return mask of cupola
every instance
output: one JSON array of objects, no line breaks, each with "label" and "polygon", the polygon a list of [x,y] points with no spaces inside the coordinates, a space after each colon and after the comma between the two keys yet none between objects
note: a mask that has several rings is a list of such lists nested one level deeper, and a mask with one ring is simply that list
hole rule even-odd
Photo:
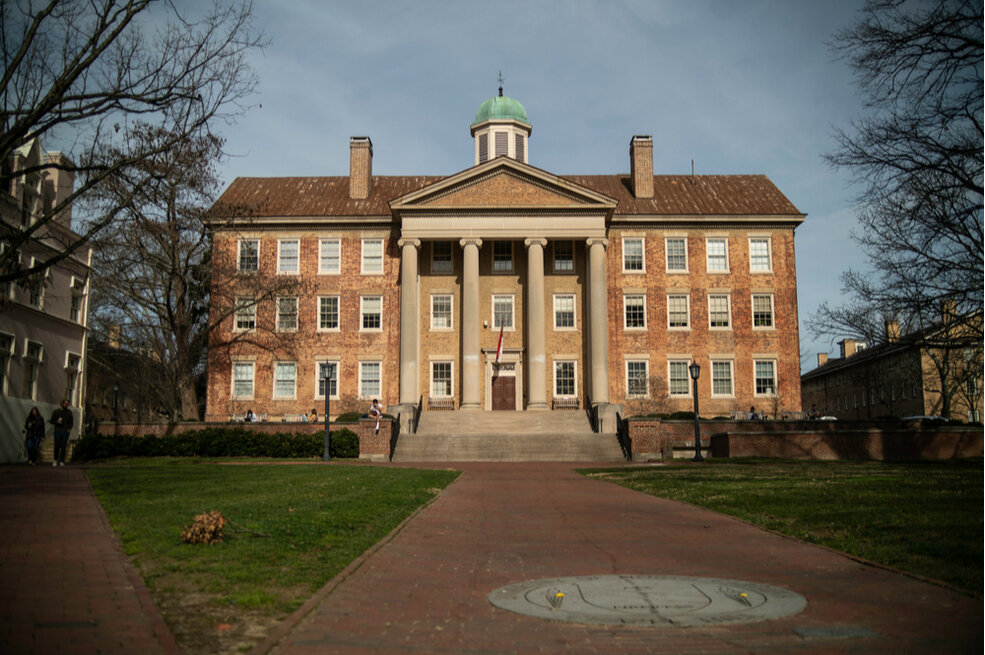
[{"label": "cupola", "polygon": [[503,89],[500,85],[498,95],[482,103],[476,113],[475,118],[470,128],[475,141],[475,165],[500,156],[507,156],[521,162],[527,163],[528,149],[526,144],[533,129],[528,120],[526,110],[519,101],[503,95]]}]

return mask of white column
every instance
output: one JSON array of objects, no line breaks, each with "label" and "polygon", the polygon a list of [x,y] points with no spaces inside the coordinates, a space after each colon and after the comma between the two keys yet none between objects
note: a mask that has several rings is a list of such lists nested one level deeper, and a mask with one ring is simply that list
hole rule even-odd
[{"label": "white column", "polygon": [[417,405],[419,398],[419,366],[418,362],[419,350],[419,319],[420,313],[419,302],[418,253],[421,243],[418,239],[399,239],[398,244],[401,248],[400,339],[400,351],[399,400],[400,404]]},{"label": "white column", "polygon": [[591,400],[593,404],[609,403],[608,347],[607,292],[605,250],[607,246],[607,239],[590,238],[586,241],[589,251],[589,291],[590,313],[590,351],[592,371],[592,387]]},{"label": "white column", "polygon": [[460,405],[461,410],[481,410],[480,387],[481,372],[480,365],[479,286],[479,248],[483,244],[480,238],[467,238],[460,241],[463,250],[463,278],[461,298],[461,320],[462,362],[461,381],[462,395]]},{"label": "white column", "polygon": [[524,244],[527,248],[528,259],[527,274],[528,294],[526,311],[527,337],[527,355],[529,387],[527,410],[547,410],[546,393],[545,321],[544,272],[544,251],[547,241],[542,239],[525,239]]}]

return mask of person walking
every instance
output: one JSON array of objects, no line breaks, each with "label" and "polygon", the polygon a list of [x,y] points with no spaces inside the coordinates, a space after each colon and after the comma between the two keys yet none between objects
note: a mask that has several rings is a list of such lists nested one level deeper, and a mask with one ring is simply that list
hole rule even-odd
[{"label": "person walking", "polygon": [[65,462],[68,439],[74,423],[74,416],[69,408],[69,401],[64,398],[59,407],[52,414],[50,420],[54,428],[54,447],[53,466],[64,466]]},{"label": "person walking", "polygon": [[34,406],[30,411],[25,424],[25,433],[26,431],[25,443],[29,465],[37,465],[39,458],[39,449],[41,442],[45,436],[45,422],[38,408]]}]

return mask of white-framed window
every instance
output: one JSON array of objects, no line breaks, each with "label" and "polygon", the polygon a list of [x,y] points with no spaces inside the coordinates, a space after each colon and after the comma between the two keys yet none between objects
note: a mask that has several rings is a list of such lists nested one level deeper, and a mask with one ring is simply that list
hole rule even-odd
[{"label": "white-framed window", "polygon": [[70,289],[71,295],[69,317],[73,322],[82,323],[84,318],[85,286],[85,281],[73,276],[71,279]]},{"label": "white-framed window", "polygon": [[577,397],[578,392],[577,387],[577,362],[573,360],[555,360],[554,365],[554,397]]},{"label": "white-framed window", "polygon": [[276,323],[278,331],[296,331],[298,327],[298,297],[277,297],[277,310]]},{"label": "white-framed window", "polygon": [[274,381],[273,398],[294,398],[296,393],[297,363],[290,361],[283,361],[274,363]]},{"label": "white-framed window", "polygon": [[23,361],[24,377],[23,396],[32,400],[36,400],[38,379],[39,377],[40,367],[44,360],[44,348],[42,344],[28,340],[26,340]]},{"label": "white-framed window", "polygon": [[238,265],[238,271],[246,273],[257,272],[259,267],[259,247],[260,243],[259,239],[239,239],[238,244],[238,255],[237,259]]},{"label": "white-framed window", "polygon": [[298,239],[280,239],[278,242],[278,274],[287,275],[295,275],[299,273],[299,245],[300,243]]},{"label": "white-framed window", "polygon": [[646,329],[646,298],[645,294],[628,294],[624,296],[624,328],[628,330],[633,329]]},{"label": "white-framed window", "polygon": [[453,294],[435,294],[431,296],[431,313],[430,320],[431,330],[449,330],[453,329]]},{"label": "white-framed window", "polygon": [[685,329],[689,328],[689,294],[668,294],[667,299],[668,323],[668,328],[673,329]]},{"label": "white-framed window", "polygon": [[382,296],[375,295],[373,296],[362,296],[360,301],[361,305],[360,309],[361,321],[360,326],[361,331],[382,331]]},{"label": "white-framed window", "polygon": [[[45,282],[48,274],[48,268],[46,270],[32,274],[27,280],[28,298],[28,304],[39,309],[43,307]],[[41,262],[32,256],[30,264],[32,268]]]},{"label": "white-framed window", "polygon": [[383,273],[383,239],[362,239],[361,267],[361,273],[364,275],[374,275]]},{"label": "white-framed window", "polygon": [[453,272],[452,245],[451,241],[436,241],[431,243],[431,269],[432,273],[449,273]]},{"label": "white-framed window", "polygon": [[9,363],[12,358],[15,340],[14,336],[6,333],[0,333],[0,395],[6,396],[9,392]]},{"label": "white-framed window", "polygon": [[236,305],[234,313],[234,331],[239,332],[253,330],[256,326],[256,303],[254,298],[250,297],[236,297],[235,301]]},{"label": "white-framed window", "polygon": [[623,258],[623,273],[641,273],[645,272],[644,241],[642,237],[622,238]]},{"label": "white-framed window", "polygon": [[627,397],[648,397],[649,393],[648,386],[648,372],[649,362],[646,360],[626,360],[626,393]]},{"label": "white-framed window", "polygon": [[340,297],[337,295],[318,296],[318,331],[337,331],[340,327]]},{"label": "white-framed window", "polygon": [[706,238],[707,271],[710,273],[729,273],[728,241],[725,237]]},{"label": "white-framed window", "polygon": [[514,271],[513,254],[513,241],[493,241],[493,273],[508,273]]},{"label": "white-framed window", "polygon": [[768,237],[749,237],[750,267],[750,272],[765,272],[767,273],[772,271],[771,249],[771,239]]},{"label": "white-framed window", "polygon": [[709,327],[715,329],[727,329],[731,327],[730,310],[730,298],[729,294],[709,294],[708,299],[709,323]]},{"label": "white-framed window", "polygon": [[315,400],[324,400],[325,396],[326,375],[330,374],[331,378],[329,382],[329,395],[331,399],[338,399],[339,377],[339,365],[338,361],[332,360],[319,360],[315,362],[316,391],[315,396]]},{"label": "white-framed window", "polygon": [[233,399],[252,399],[254,395],[254,378],[255,364],[251,361],[233,361],[232,366],[232,377],[231,394]]},{"label": "white-framed window", "polygon": [[557,330],[572,330],[576,328],[575,313],[575,294],[556,294],[553,296],[554,302],[554,328]]},{"label": "white-framed window", "polygon": [[773,360],[754,360],[754,392],[756,396],[774,396],[777,390],[776,371],[776,362]]},{"label": "white-framed window", "polygon": [[574,245],[572,241],[562,240],[564,241],[552,241],[554,258],[553,269],[555,273],[562,273],[573,272],[574,268]]},{"label": "white-framed window", "polygon": [[448,398],[453,396],[453,361],[431,361],[431,372],[430,397],[435,398]]},{"label": "white-framed window", "polygon": [[65,372],[66,378],[66,383],[65,392],[63,397],[69,399],[69,404],[75,406],[79,404],[77,396],[79,371],[81,360],[81,355],[76,353],[66,352]]},{"label": "white-framed window", "polygon": [[319,239],[319,268],[318,272],[320,275],[333,274],[339,274],[341,269],[340,265],[341,259],[341,243],[340,239]]},{"label": "white-framed window", "polygon": [[733,364],[732,360],[711,360],[711,375],[712,397],[722,397],[726,396],[730,397],[734,395],[733,374]]},{"label": "white-framed window", "polygon": [[775,327],[774,316],[774,305],[773,294],[752,294],[752,316],[754,329],[772,329]]},{"label": "white-framed window", "polygon": [[514,328],[514,295],[492,295],[492,302],[493,326],[496,330],[501,328],[506,331],[512,331]]},{"label": "white-framed window", "polygon": [[666,269],[668,273],[688,273],[687,243],[687,239],[683,237],[668,237],[665,239],[666,261]]},{"label": "white-framed window", "polygon": [[688,368],[690,364],[690,360],[668,360],[668,388],[670,396],[682,396],[686,397],[691,395],[691,388],[690,377]]},{"label": "white-framed window", "polygon": [[378,398],[381,394],[381,362],[377,361],[360,362],[359,395],[362,398]]}]

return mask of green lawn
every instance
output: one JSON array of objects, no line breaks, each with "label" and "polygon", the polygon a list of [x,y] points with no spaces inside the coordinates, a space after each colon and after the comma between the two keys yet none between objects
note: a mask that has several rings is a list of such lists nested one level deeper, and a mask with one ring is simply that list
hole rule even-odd
[{"label": "green lawn", "polygon": [[[456,478],[458,472],[347,465],[323,466],[304,463],[222,463],[212,460],[130,460],[89,469],[89,478],[117,533],[179,639],[195,637],[184,633],[212,627],[245,611],[281,619],[300,605],[338,572]],[[197,514],[217,509],[230,521],[223,544],[189,545],[181,542],[181,532]],[[199,628],[193,627],[195,617],[181,617],[188,598],[206,599],[190,611],[213,616]]]},{"label": "green lawn", "polygon": [[796,462],[753,460],[691,462],[635,469],[594,470],[583,473],[656,496],[690,502],[803,540],[824,545],[915,574],[941,580],[970,591],[982,593],[983,559],[983,465],[981,461],[903,463],[861,462]]}]

